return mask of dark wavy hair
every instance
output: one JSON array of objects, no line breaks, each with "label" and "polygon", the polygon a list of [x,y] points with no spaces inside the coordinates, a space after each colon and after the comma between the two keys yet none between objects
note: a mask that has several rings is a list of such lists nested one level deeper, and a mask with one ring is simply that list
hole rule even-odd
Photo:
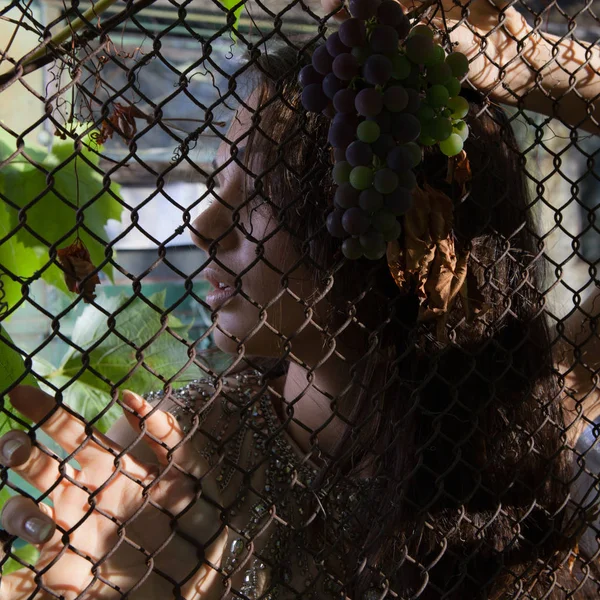
[{"label": "dark wavy hair", "polygon": [[[505,112],[473,92],[462,90],[471,105],[466,120],[471,131],[465,145],[473,176],[468,193],[446,182],[447,158],[436,148],[427,148],[417,172],[418,180],[446,193],[454,203],[454,238],[457,251],[470,250],[468,269],[490,310],[480,318],[468,322],[458,301],[447,319],[448,340],[440,343],[433,324],[417,322],[419,303],[416,293],[400,294],[384,261],[344,261],[338,243],[325,230],[325,216],[332,205],[331,150],[327,145],[328,118],[302,111],[297,74],[311,53],[284,44],[253,55],[248,67],[262,93],[249,144],[247,167],[255,173],[254,188],[248,207],[267,202],[280,225],[292,235],[296,248],[312,271],[316,287],[334,280],[327,297],[333,308],[327,326],[331,336],[352,319],[358,340],[346,339],[346,344],[369,348],[353,368],[353,381],[343,396],[332,399],[332,407],[351,422],[314,486],[316,491],[330,473],[351,480],[371,478],[368,499],[357,512],[360,543],[347,544],[348,576],[344,582],[346,596],[358,600],[373,584],[393,597],[464,599],[530,597],[556,599],[582,585],[572,598],[592,597],[591,592],[564,565],[572,540],[565,531],[569,473],[560,392],[550,352],[550,337],[543,309],[541,244],[537,238],[515,138]],[[260,156],[260,166],[251,164],[253,156]],[[272,365],[265,376],[278,372]]]}]

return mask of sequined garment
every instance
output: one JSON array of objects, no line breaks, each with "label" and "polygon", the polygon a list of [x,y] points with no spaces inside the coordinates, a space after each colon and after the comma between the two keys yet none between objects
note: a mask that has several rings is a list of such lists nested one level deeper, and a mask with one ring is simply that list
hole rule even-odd
[{"label": "sequined garment", "polygon": [[[240,598],[239,593],[250,599],[281,600],[289,598],[318,599],[345,598],[340,581],[339,569],[327,569],[329,563],[349,567],[349,555],[333,554],[326,560],[318,557],[320,549],[322,554],[328,539],[353,539],[356,535],[352,529],[353,511],[360,500],[361,490],[346,483],[326,486],[317,493],[308,490],[318,470],[287,437],[275,410],[272,397],[267,393],[257,396],[259,373],[247,371],[235,376],[233,383],[225,385],[218,396],[209,379],[196,380],[172,394],[166,406],[160,406],[175,416],[186,434],[194,424],[193,415],[198,414],[198,429],[193,439],[199,451],[211,467],[216,465],[221,455],[226,457],[218,467],[216,477],[225,508],[230,507],[226,517],[229,528],[229,549],[221,564],[224,588],[213,597],[220,598],[229,585],[228,598]],[[310,547],[307,520],[323,532],[317,536],[318,546],[316,553],[306,551]],[[163,392],[147,395],[148,402],[156,404],[163,398]],[[377,590],[370,590],[364,598],[378,598],[382,594]],[[315,510],[310,507],[318,506],[317,517],[313,519]],[[325,511],[326,520],[318,513]],[[361,485],[369,487],[369,479]]]}]

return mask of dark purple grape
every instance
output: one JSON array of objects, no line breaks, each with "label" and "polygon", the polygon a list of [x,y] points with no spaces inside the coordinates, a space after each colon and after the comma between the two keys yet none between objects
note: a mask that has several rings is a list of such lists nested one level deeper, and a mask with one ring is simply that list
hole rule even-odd
[{"label": "dark purple grape", "polygon": [[373,152],[369,144],[361,141],[353,141],[348,147],[346,151],[346,161],[350,163],[353,167],[358,166],[367,166],[372,164]]},{"label": "dark purple grape", "polygon": [[421,86],[421,71],[419,66],[411,63],[411,68],[410,72],[403,80],[403,85],[408,88],[419,89]]},{"label": "dark purple grape", "polygon": [[377,211],[382,207],[384,203],[384,199],[383,195],[378,192],[373,188],[370,188],[361,192],[360,191],[359,201],[358,199],[359,205],[365,212],[370,213]]},{"label": "dark purple grape", "polygon": [[301,97],[302,104],[306,110],[313,112],[321,112],[328,106],[328,100],[324,93],[323,94],[322,86],[318,84],[311,84],[304,88]]},{"label": "dark purple grape", "polygon": [[342,224],[346,232],[352,235],[360,235],[366,232],[369,228],[370,224],[370,220],[367,214],[359,207],[354,207],[345,211],[345,212],[342,218]]},{"label": "dark purple grape", "polygon": [[416,176],[412,170],[408,170],[398,174],[398,185],[403,188],[411,190],[416,186],[417,182]]},{"label": "dark purple grape", "polygon": [[359,122],[359,117],[354,113],[340,113],[338,112],[333,120],[333,124],[340,124],[350,129],[355,131],[358,126]]},{"label": "dark purple grape", "polygon": [[345,161],[345,149],[339,148],[334,148],[334,161],[336,162],[340,162]]},{"label": "dark purple grape", "polygon": [[317,72],[323,75],[326,75],[330,73],[332,68],[333,58],[329,53],[325,45],[320,45],[314,52],[312,56],[312,65]]},{"label": "dark purple grape", "polygon": [[355,130],[342,123],[336,123],[334,118],[334,121],[330,127],[328,139],[330,144],[335,147],[345,149],[355,138]]},{"label": "dark purple grape", "polygon": [[347,88],[339,91],[334,97],[333,101],[335,109],[340,113],[347,113],[352,114],[356,112],[355,103],[356,97],[357,95],[355,91],[349,88]]},{"label": "dark purple grape", "polygon": [[421,98],[418,91],[411,88],[406,89],[408,96],[408,101],[407,105],[404,110],[406,112],[412,114],[416,113],[419,109],[421,105]]},{"label": "dark purple grape", "polygon": [[419,136],[421,132],[421,126],[419,120],[414,115],[406,113],[399,113],[401,114],[396,114],[392,124],[392,135],[399,144],[402,144],[416,140]]},{"label": "dark purple grape", "polygon": [[327,217],[326,222],[327,229],[330,234],[335,237],[340,238],[344,238],[348,236],[342,224],[342,219],[345,214],[344,210],[335,208]]},{"label": "dark purple grape", "polygon": [[399,85],[395,85],[388,88],[384,93],[384,106],[390,111],[395,112],[399,112],[405,109],[408,102],[408,94],[404,87]]},{"label": "dark purple grape", "polygon": [[349,81],[358,75],[359,69],[359,65],[357,59],[350,53],[344,53],[339,55],[334,59],[332,67],[333,72],[338,79],[345,81]]},{"label": "dark purple grape", "polygon": [[329,53],[334,58],[341,54],[345,53],[350,52],[350,48],[343,43],[340,38],[338,32],[335,32],[329,36],[326,42],[326,46]]},{"label": "dark purple grape", "polygon": [[368,120],[373,120],[379,125],[381,134],[391,133],[392,117],[390,112],[386,110],[382,110],[377,116],[373,117],[369,117]]},{"label": "dark purple grape", "polygon": [[392,72],[392,63],[390,59],[381,54],[374,54],[368,58],[363,68],[363,74],[366,81],[373,85],[384,85],[390,79]]},{"label": "dark purple grape", "polygon": [[372,225],[375,230],[383,233],[392,229],[395,227],[396,217],[391,211],[385,208],[383,208],[376,212],[372,217]]},{"label": "dark purple grape", "polygon": [[396,144],[393,138],[390,134],[381,134],[379,138],[371,146],[373,151],[380,159],[385,160],[388,154],[396,145]]},{"label": "dark purple grape", "polygon": [[345,84],[342,83],[333,73],[329,73],[324,79],[322,84],[323,92],[329,99],[333,99],[340,90],[345,88]]},{"label": "dark purple grape", "polygon": [[409,150],[403,145],[401,146],[397,146],[391,150],[387,157],[387,166],[398,173],[409,170],[413,167],[413,157]]},{"label": "dark purple grape", "polygon": [[352,16],[363,20],[367,20],[375,16],[377,12],[380,0],[350,0],[349,9]]},{"label": "dark purple grape", "polygon": [[392,170],[388,168],[384,168],[377,171],[374,178],[374,186],[377,191],[383,194],[388,194],[393,192],[398,185],[398,175]]},{"label": "dark purple grape", "polygon": [[321,84],[323,80],[323,75],[317,72],[312,65],[307,65],[303,67],[299,73],[298,80],[302,87],[306,87],[312,84]]},{"label": "dark purple grape", "polygon": [[367,88],[362,90],[356,95],[355,104],[356,111],[361,115],[367,117],[375,117],[380,113],[383,107],[383,95],[377,90],[373,88]]},{"label": "dark purple grape", "polygon": [[340,40],[347,46],[353,48],[359,46],[363,46],[366,42],[366,28],[363,20],[355,18],[349,18],[340,25],[339,32]]},{"label": "dark purple grape", "polygon": [[334,198],[334,203],[338,208],[347,209],[357,206],[359,203],[359,197],[361,192],[353,187],[348,181],[338,186]]},{"label": "dark purple grape", "polygon": [[399,3],[394,0],[383,0],[377,10],[377,18],[379,22],[388,25],[392,27],[396,27],[401,24],[404,18],[404,13]]},{"label": "dark purple grape", "polygon": [[327,118],[332,119],[335,117],[336,113],[335,107],[334,107],[332,102],[329,102],[328,106],[322,111],[322,114],[327,117]]},{"label": "dark purple grape", "polygon": [[410,31],[411,27],[410,21],[408,17],[404,15],[400,23],[396,26],[396,30],[399,36],[399,40],[404,40],[408,35]]},{"label": "dark purple grape", "polygon": [[398,51],[399,37],[397,32],[393,27],[386,24],[381,25],[377,25],[372,31],[370,35],[370,46],[373,53],[392,55]]},{"label": "dark purple grape", "polygon": [[399,216],[407,212],[412,207],[413,201],[412,193],[406,187],[398,187],[394,192],[388,195],[384,196],[384,206],[394,214],[394,215]]}]

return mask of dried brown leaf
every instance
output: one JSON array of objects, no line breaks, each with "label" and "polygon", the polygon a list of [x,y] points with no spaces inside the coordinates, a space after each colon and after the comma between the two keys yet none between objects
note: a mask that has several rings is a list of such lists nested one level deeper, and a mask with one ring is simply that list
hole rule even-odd
[{"label": "dried brown leaf", "polygon": [[96,270],[96,268],[91,261],[89,252],[79,237],[71,246],[57,250],[58,260],[64,271],[65,284],[70,291],[81,294],[85,303],[89,303],[95,299],[95,286],[101,283],[97,273],[93,274]]}]

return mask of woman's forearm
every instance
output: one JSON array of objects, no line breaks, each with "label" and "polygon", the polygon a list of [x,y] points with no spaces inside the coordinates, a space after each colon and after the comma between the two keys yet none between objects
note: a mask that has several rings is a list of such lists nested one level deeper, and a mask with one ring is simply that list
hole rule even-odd
[{"label": "woman's forearm", "polygon": [[560,40],[558,36],[531,32],[520,59],[516,58],[505,70],[504,85],[497,87],[491,95],[492,99],[507,104],[516,106],[522,97],[522,106],[526,109],[557,118],[569,125],[580,128],[596,135],[600,135],[600,51],[598,47],[571,39]]}]

